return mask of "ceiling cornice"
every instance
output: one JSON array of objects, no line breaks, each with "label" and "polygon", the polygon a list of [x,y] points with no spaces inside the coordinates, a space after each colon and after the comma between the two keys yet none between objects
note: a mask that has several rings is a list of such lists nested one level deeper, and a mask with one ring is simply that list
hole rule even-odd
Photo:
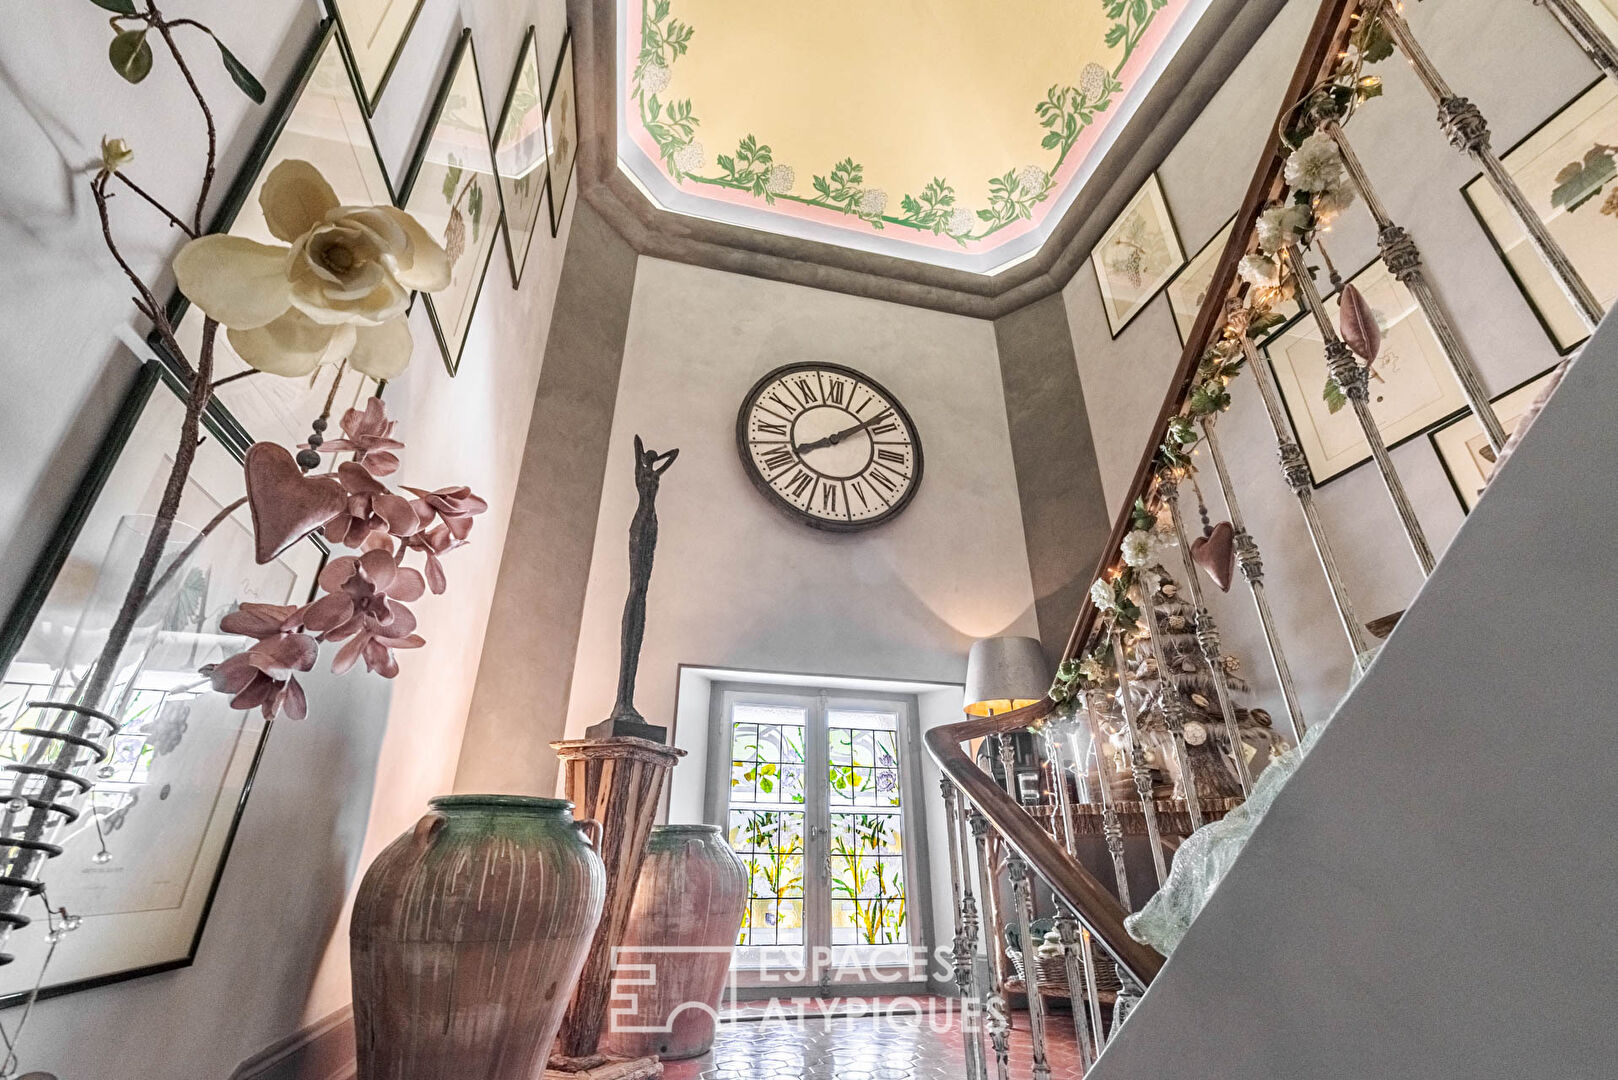
[{"label": "ceiling cornice", "polygon": [[1285,4],[1287,0],[1215,0],[1163,72],[1036,255],[998,275],[987,276],[666,211],[653,204],[617,166],[617,4],[612,0],[567,0],[573,37],[580,123],[578,191],[637,252],[651,257],[986,319],[997,318],[1061,290],[1081,268],[1100,237],[1176,143]]}]

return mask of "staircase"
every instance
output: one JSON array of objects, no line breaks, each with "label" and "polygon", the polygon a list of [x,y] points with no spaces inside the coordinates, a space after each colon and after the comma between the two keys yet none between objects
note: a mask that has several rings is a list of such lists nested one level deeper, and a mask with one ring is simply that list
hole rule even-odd
[{"label": "staircase", "polygon": [[[1352,104],[1334,112],[1366,75],[1351,64],[1373,26],[1413,64],[1454,147],[1474,157],[1510,207],[1514,184],[1493,155],[1483,117],[1444,83],[1391,0],[1324,0],[1276,122],[1281,132],[1308,115],[1310,130],[1334,141],[1358,199],[1377,221],[1385,263],[1421,304],[1481,429],[1508,459],[1437,565],[1365,399],[1365,342],[1350,321],[1328,318],[1321,293],[1331,267],[1318,248],[1320,218],[1277,241],[1255,227],[1266,208],[1325,202],[1287,186],[1284,162],[1297,144],[1271,146],[1259,164],[1155,428],[1164,441],[1147,450],[1096,577],[1109,586],[1080,612],[1052,695],[1029,707],[932,730],[927,745],[941,769],[957,891],[956,984],[964,1003],[968,1080],[1008,1079],[1003,997],[1028,988],[974,959],[1001,951],[1001,924],[1027,945],[1035,915],[1055,916],[1040,987],[1073,1003],[1072,1017],[1048,1014],[1040,993],[1026,994],[1035,1043],[1033,1077],[1049,1076],[1038,1045],[1045,1024],[1073,1023],[1095,1080],[1420,1077],[1433,1080],[1538,1074],[1608,1080],[1618,1073],[1618,936],[1607,924],[1618,895],[1614,713],[1618,708],[1618,463],[1618,319],[1603,320],[1528,433],[1511,445],[1407,233],[1388,217],[1353,154]],[[1331,377],[1357,418],[1426,581],[1379,650],[1367,637],[1337,573],[1330,536],[1313,509],[1311,480],[1258,348],[1261,328],[1280,295],[1292,293],[1321,326]],[[1361,676],[1331,717],[1302,717],[1264,590],[1262,560],[1244,526],[1217,444],[1218,392],[1263,394],[1278,448]],[[1240,706],[1190,551],[1177,486],[1203,466],[1231,504],[1240,587],[1251,591],[1288,713],[1270,721]],[[1154,937],[1172,959],[1132,936],[1130,867],[1144,858],[1172,896],[1186,895],[1172,862],[1235,825],[1212,825],[1251,793],[1256,829],[1176,946]],[[1050,767],[1040,806],[1019,803],[1009,764],[1013,735],[1033,731]],[[1589,325],[1600,316],[1584,283],[1540,222],[1522,217],[1530,240]],[[1618,48],[1549,0],[1566,29],[1611,73]],[[1279,269],[1280,286],[1238,275],[1238,262],[1262,249]],[[1036,911],[1034,881],[1050,886],[1055,910]],[[1127,551],[1126,535],[1154,538],[1151,555]],[[999,754],[1008,765],[1000,779],[982,765]],[[1282,754],[1291,779],[1262,767]]]}]

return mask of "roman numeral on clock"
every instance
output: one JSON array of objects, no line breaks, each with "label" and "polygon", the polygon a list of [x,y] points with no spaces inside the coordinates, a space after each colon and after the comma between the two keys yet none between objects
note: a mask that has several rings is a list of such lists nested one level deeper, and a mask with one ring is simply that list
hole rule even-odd
[{"label": "roman numeral on clock", "polygon": [[906,460],[905,455],[901,452],[885,448],[881,448],[876,451],[876,456],[878,460],[898,465],[903,465]]},{"label": "roman numeral on clock", "polygon": [[758,433],[777,435],[784,437],[788,435],[787,424],[770,421],[759,420],[756,425]]},{"label": "roman numeral on clock", "polygon": [[791,450],[784,445],[766,452],[762,457],[762,464],[765,469],[773,473],[783,469],[795,463],[796,459]]}]

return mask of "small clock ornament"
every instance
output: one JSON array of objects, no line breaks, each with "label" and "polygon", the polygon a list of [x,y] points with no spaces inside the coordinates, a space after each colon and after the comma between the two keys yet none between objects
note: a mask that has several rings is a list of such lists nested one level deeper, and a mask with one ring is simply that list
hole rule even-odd
[{"label": "small clock ornament", "polygon": [[880,384],[851,368],[813,361],[780,367],[757,381],[744,400],[737,421],[738,452],[750,479],[766,498],[795,519],[817,529],[845,532],[863,530],[892,519],[908,506],[921,480],[923,461],[921,442],[911,418],[895,397]]}]

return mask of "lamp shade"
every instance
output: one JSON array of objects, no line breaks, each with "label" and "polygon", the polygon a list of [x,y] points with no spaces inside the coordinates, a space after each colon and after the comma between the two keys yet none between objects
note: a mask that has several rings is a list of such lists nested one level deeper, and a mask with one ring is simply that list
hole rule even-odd
[{"label": "lamp shade", "polygon": [[1051,683],[1051,674],[1040,640],[1030,637],[1004,636],[977,640],[973,645],[968,656],[964,706],[966,713],[978,716],[986,716],[1033,704],[1044,696]]}]

